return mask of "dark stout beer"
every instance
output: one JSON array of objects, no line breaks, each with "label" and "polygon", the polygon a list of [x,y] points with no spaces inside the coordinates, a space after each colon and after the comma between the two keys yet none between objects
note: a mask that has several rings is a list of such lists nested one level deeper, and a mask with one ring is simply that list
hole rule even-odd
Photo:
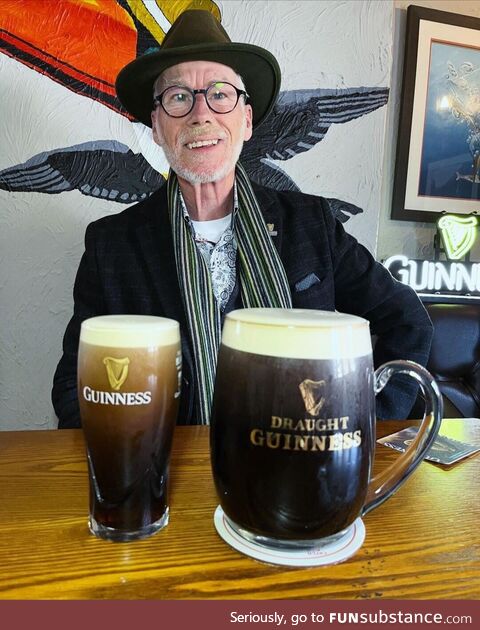
[{"label": "dark stout beer", "polygon": [[129,540],[152,534],[168,522],[167,484],[171,443],[178,410],[181,361],[178,324],[174,321],[161,318],[137,316],[107,316],[86,320],[82,325],[78,364],[78,391],[82,423],[86,441],[90,487],[90,528],[95,535],[116,540]]},{"label": "dark stout beer", "polygon": [[373,369],[368,322],[351,316],[311,311],[264,309],[251,309],[227,314],[218,361],[211,431],[212,466],[217,492],[224,512],[235,525],[253,534],[279,540],[305,540],[320,539],[337,533],[349,526],[361,513],[368,486],[374,438],[373,432],[374,418]]}]

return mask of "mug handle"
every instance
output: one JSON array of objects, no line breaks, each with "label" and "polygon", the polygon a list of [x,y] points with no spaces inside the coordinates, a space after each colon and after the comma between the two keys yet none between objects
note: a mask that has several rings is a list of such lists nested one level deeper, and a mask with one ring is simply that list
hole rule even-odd
[{"label": "mug handle", "polygon": [[437,384],[428,371],[415,362],[403,360],[387,362],[375,371],[375,396],[382,390],[394,374],[405,374],[410,376],[418,382],[425,399],[425,409],[423,419],[416,436],[407,450],[391,465],[370,480],[367,492],[366,501],[362,513],[364,515],[384,502],[398,490],[423,460],[438,434],[443,416],[443,400]]}]

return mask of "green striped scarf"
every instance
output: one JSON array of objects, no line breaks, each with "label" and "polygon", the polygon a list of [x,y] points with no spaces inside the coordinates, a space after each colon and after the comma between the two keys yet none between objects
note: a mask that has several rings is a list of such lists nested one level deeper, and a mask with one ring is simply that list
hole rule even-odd
[{"label": "green striped scarf", "polygon": [[[217,358],[221,335],[221,312],[213,293],[210,271],[195,243],[190,229],[184,218],[179,196],[178,180],[174,172],[170,171],[167,186],[167,195],[173,238],[178,278],[194,353],[198,420],[202,424],[209,424],[214,385]],[[235,236],[237,240],[242,303],[246,308],[261,307],[291,308],[291,295],[285,270],[269,234],[249,180],[242,166],[237,162],[236,175],[239,207],[235,222]]]}]

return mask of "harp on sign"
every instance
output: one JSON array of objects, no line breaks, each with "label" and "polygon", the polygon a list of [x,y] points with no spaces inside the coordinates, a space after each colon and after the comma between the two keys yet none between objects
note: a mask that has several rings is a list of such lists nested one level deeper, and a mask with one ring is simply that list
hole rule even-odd
[{"label": "harp on sign", "polygon": [[477,217],[474,216],[462,217],[447,215],[440,218],[437,225],[439,229],[446,256],[450,260],[460,260],[470,251],[476,239]]}]

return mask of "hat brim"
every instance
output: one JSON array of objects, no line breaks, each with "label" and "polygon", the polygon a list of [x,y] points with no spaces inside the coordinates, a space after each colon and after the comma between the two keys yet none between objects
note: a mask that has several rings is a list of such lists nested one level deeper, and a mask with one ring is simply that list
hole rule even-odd
[{"label": "hat brim", "polygon": [[123,68],[118,75],[116,82],[116,90],[119,99],[128,112],[145,125],[151,127],[151,113],[153,106],[153,85],[158,76],[169,67],[188,61],[212,61],[231,67],[243,78],[253,111],[253,123],[256,127],[266,118],[272,109],[279,92],[281,77],[280,69],[274,56],[266,50],[254,45],[239,43],[228,43],[224,44],[203,44],[183,47],[151,53],[138,58]]}]

